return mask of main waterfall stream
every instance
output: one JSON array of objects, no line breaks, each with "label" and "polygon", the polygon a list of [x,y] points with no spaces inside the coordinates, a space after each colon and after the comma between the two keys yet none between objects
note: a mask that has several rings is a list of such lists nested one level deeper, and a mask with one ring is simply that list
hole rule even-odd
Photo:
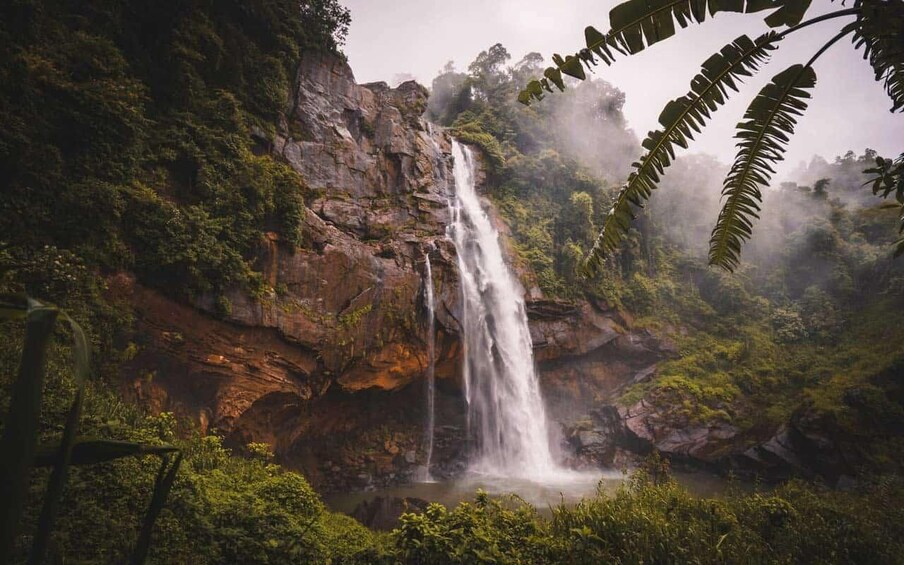
[{"label": "main waterfall stream", "polygon": [[468,408],[469,435],[476,439],[476,456],[471,466],[472,471],[493,476],[543,479],[561,474],[552,454],[545,410],[534,365],[531,340],[521,286],[505,262],[497,231],[482,207],[475,185],[475,165],[470,149],[453,140],[454,175],[455,187],[450,202],[452,220],[448,230],[457,252],[462,298],[461,322],[464,346],[463,380]]}]

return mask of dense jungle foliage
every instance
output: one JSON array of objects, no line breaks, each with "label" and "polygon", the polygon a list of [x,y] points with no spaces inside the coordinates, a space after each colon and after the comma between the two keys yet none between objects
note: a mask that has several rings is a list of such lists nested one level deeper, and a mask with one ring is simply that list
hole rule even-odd
[{"label": "dense jungle foliage", "polygon": [[[293,170],[261,150],[291,94],[296,63],[304,51],[338,52],[350,21],[348,11],[332,0],[227,2],[187,1],[172,2],[16,0],[0,4],[0,245],[0,292],[25,292],[60,305],[85,328],[95,355],[80,428],[84,436],[179,445],[187,456],[163,517],[157,522],[151,558],[157,562],[322,562],[370,534],[350,519],[324,512],[322,503],[302,477],[273,465],[261,446],[248,448],[252,458],[230,457],[218,438],[178,429],[171,416],[150,417],[119,400],[114,375],[116,366],[134,353],[129,309],[106,296],[105,275],[121,271],[135,272],[142,281],[177,295],[213,294],[226,285],[240,283],[253,292],[259,280],[247,258],[266,230],[299,244],[305,184]],[[154,481],[156,461],[146,458],[72,469],[50,547],[53,561],[124,562],[133,547]],[[53,347],[45,390],[41,437],[49,441],[60,436],[75,387],[63,345]],[[2,321],[0,413],[7,413],[10,389],[22,351],[20,324]],[[25,560],[47,476],[36,473],[19,558]]]},{"label": "dense jungle foliage", "polygon": [[[718,500],[693,498],[656,466],[620,491],[541,518],[534,508],[479,496],[474,503],[404,518],[399,531],[374,534],[350,518],[329,512],[302,476],[275,465],[266,446],[251,444],[236,453],[169,414],[151,415],[119,399],[115,367],[135,354],[129,309],[106,296],[105,276],[125,270],[171,294],[211,294],[238,282],[253,292],[260,283],[247,258],[265,230],[304,245],[299,228],[305,191],[302,178],[261,150],[291,92],[295,62],[303,51],[337,52],[350,20],[334,0],[288,0],[143,2],[136,0],[13,0],[0,6],[0,292],[25,292],[60,304],[86,329],[95,355],[81,420],[83,435],[178,446],[186,457],[154,532],[150,558],[154,563],[513,563],[696,560],[703,563],[745,559],[773,562],[894,562],[902,554],[901,484],[890,478],[864,480],[857,492],[836,492],[798,483],[755,495],[737,493]],[[565,299],[586,296],[638,314],[637,322],[676,335],[686,355],[625,397],[669,398],[685,418],[722,418],[753,427],[762,417],[780,421],[805,401],[838,414],[880,472],[899,459],[881,451],[900,442],[901,402],[881,377],[900,363],[901,266],[888,262],[888,223],[879,210],[842,205],[851,155],[815,174],[836,179],[818,191],[789,186],[777,199],[799,202],[806,214],[789,211],[777,226],[778,250],[762,244],[763,259],[732,278],[707,270],[690,234],[699,219],[689,193],[675,199],[685,212],[650,212],[610,271],[587,284],[574,271],[612,200],[611,181],[623,175],[638,144],[621,117],[622,94],[603,82],[590,82],[542,109],[518,107],[513,95],[541,59],[531,55],[510,71],[504,49],[495,45],[463,74],[450,68],[436,80],[429,115],[481,149],[493,167],[494,197],[511,223],[521,259],[533,266],[543,291]],[[72,469],[49,550],[53,562],[122,563],[133,547],[157,470],[156,460],[131,459]],[[43,439],[59,438],[75,387],[62,334],[50,351],[41,433]],[[20,325],[3,321],[0,348],[0,413],[5,414],[22,346]],[[36,472],[16,561],[26,560],[47,475]],[[596,125],[587,135],[548,134],[552,122]]]},{"label": "dense jungle foliage", "polygon": [[279,231],[289,241],[300,244],[303,182],[288,166],[258,153],[254,137],[267,140],[290,93],[296,61],[304,50],[336,51],[349,24],[348,12],[332,0],[290,1],[165,2],[109,1],[76,2],[16,0],[0,6],[0,123],[0,172],[5,196],[0,204],[0,234],[15,264],[41,265],[48,245],[79,256],[91,267],[133,270],[149,282],[197,293],[214,291],[231,281],[254,285],[255,277],[245,258],[263,230]]}]

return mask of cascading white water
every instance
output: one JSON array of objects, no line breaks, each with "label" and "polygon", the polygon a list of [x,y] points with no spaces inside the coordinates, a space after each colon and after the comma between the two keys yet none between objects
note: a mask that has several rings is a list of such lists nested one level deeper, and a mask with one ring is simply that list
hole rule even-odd
[{"label": "cascading white water", "polygon": [[425,434],[427,443],[427,454],[423,480],[428,483],[433,481],[430,470],[433,450],[435,419],[435,316],[435,307],[432,271],[429,252],[425,256],[425,299],[427,307],[427,321],[426,338],[428,358],[428,364],[426,373],[427,389],[427,418]]},{"label": "cascading white water", "polygon": [[462,294],[462,324],[464,349],[463,377],[468,409],[469,434],[473,433],[477,443],[477,454],[471,466],[473,471],[501,476],[536,479],[561,475],[551,453],[546,415],[535,370],[522,287],[505,263],[498,235],[482,207],[475,188],[474,165],[470,150],[453,140],[455,193],[450,200],[451,223],[449,233],[457,252]]}]

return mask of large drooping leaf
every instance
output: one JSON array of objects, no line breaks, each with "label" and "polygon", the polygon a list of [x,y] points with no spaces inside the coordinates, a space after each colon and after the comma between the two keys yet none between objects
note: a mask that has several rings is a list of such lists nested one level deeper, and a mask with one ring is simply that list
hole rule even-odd
[{"label": "large drooping leaf", "polygon": [[78,432],[86,383],[90,366],[90,349],[84,332],[78,323],[64,312],[59,314],[69,326],[72,336],[72,353],[74,360],[76,394],[69,410],[58,452],[53,465],[53,470],[49,479],[39,520],[32,547],[32,554],[29,560],[33,563],[42,563],[49,543],[50,535],[67,478],[74,443]]},{"label": "large drooping leaf", "polygon": [[2,294],[0,297],[0,320],[20,320],[27,318],[29,304],[27,295],[21,294]]},{"label": "large drooping leaf", "polygon": [[[11,391],[10,406],[5,418],[3,435],[0,439],[0,563],[8,562],[25,506],[29,479],[38,439],[43,384],[46,365],[47,351],[59,311],[28,299],[26,303],[26,332],[24,346],[18,374]],[[4,306],[4,312],[11,314],[17,311],[18,302],[11,301]]]},{"label": "large drooping leaf", "polygon": [[[777,13],[798,14],[802,17],[809,6],[810,0],[629,0],[615,6],[609,13],[610,29],[606,34],[589,25],[585,30],[586,47],[573,55],[562,57],[557,54],[553,56],[554,67],[550,67],[545,70],[543,79],[530,81],[517,99],[524,104],[530,104],[532,100],[542,100],[544,91],[552,92],[552,85],[564,91],[563,74],[582,80],[586,77],[584,66],[590,68],[600,61],[608,65],[612,63],[618,54],[626,55],[635,54],[654,44],[675,35],[676,25],[683,28],[692,23],[703,23],[707,17],[720,12],[752,13],[767,9],[779,7]],[[797,23],[792,16],[782,16],[782,21],[792,25]]]},{"label": "large drooping leaf", "polygon": [[739,123],[737,135],[739,152],[724,182],[723,193],[724,203],[710,240],[709,262],[730,271],[739,265],[741,245],[751,236],[753,219],[758,218],[759,205],[762,199],[760,188],[767,185],[774,171],[772,164],[783,159],[786,144],[793,133],[797,117],[806,110],[809,91],[816,85],[816,74],[810,65],[797,64],[786,69],[774,77],[753,100],[746,111],[743,122]]},{"label": "large drooping leaf", "polygon": [[149,551],[154,524],[164,506],[169,493],[173,485],[182,460],[182,454],[178,453],[171,463],[169,457],[163,457],[159,471],[156,479],[151,501],[144,518],[135,549],[130,560],[130,565],[142,565],[146,560]]},{"label": "large drooping leaf", "polygon": [[785,1],[779,2],[780,8],[765,18],[765,22],[771,27],[789,26],[788,27],[794,26],[801,22],[811,4],[811,0],[795,0],[791,1]]},{"label": "large drooping leaf", "polygon": [[[74,441],[71,447],[70,464],[77,466],[90,465],[128,457],[151,455],[164,456],[178,451],[177,448],[167,445],[156,445],[116,440],[80,438]],[[39,446],[35,458],[35,467],[54,466],[59,457],[60,445]]]},{"label": "large drooping leaf", "polygon": [[876,82],[881,82],[892,101],[892,112],[904,111],[904,2],[898,0],[865,2],[862,5],[853,40],[856,46],[864,49],[864,57],[874,69]]},{"label": "large drooping leaf", "polygon": [[773,31],[753,40],[746,36],[738,37],[704,62],[700,73],[693,78],[687,94],[668,103],[658,118],[663,129],[651,132],[641,145],[648,151],[633,165],[635,169],[620,192],[593,247],[583,265],[586,274],[591,274],[599,268],[606,254],[615,250],[634,217],[635,208],[640,208],[658,184],[659,177],[674,159],[675,146],[686,148],[696,132],[700,132],[713,112],[725,103],[731,91],[737,91],[739,83],[743,77],[752,75],[768,57],[778,37]]},{"label": "large drooping leaf", "polygon": [[[169,454],[178,452],[178,448],[122,441],[98,439],[76,439],[90,362],[90,349],[84,332],[72,318],[52,305],[44,304],[25,295],[0,295],[0,320],[26,319],[26,333],[19,373],[12,387],[10,403],[0,447],[0,564],[9,560],[27,500],[29,476],[33,467],[53,467],[34,537],[29,563],[39,564],[43,562],[70,465],[87,465],[127,457],[154,455],[164,458],[155,486],[154,495],[143,525],[141,542],[136,549],[133,563],[142,563],[147,555],[151,530],[176,476],[181,458],[181,453],[170,466]],[[62,438],[58,444],[38,446],[39,426],[47,351],[58,318],[62,318],[70,327],[75,371],[76,394],[67,416]]]}]

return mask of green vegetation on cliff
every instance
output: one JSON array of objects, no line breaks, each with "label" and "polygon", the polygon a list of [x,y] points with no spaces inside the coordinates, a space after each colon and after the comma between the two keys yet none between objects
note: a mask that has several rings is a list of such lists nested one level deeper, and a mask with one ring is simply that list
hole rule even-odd
[{"label": "green vegetation on cliff", "polygon": [[46,244],[77,254],[92,268],[133,270],[148,282],[190,294],[215,291],[229,283],[259,284],[247,259],[263,231],[276,231],[293,244],[301,241],[303,183],[288,166],[264,154],[279,117],[289,102],[296,64],[302,52],[314,50],[336,51],[349,23],[347,11],[331,0],[292,1],[270,0],[211,2],[177,2],[24,0],[4,3],[0,10],[0,130],[0,175],[4,196],[0,204],[0,234],[15,263],[33,263]]},{"label": "green vegetation on cliff", "polygon": [[[325,562],[368,544],[370,533],[352,520],[328,513],[303,477],[274,465],[259,447],[249,446],[248,457],[232,457],[216,436],[206,436],[166,414],[151,416],[119,399],[115,368],[134,354],[130,309],[107,296],[106,275],[121,271],[133,271],[141,281],[179,297],[194,297],[238,283],[253,291],[262,284],[248,259],[266,231],[275,231],[289,243],[302,244],[304,182],[289,166],[269,156],[268,142],[290,101],[296,64],[303,53],[317,51],[337,53],[349,23],[348,11],[333,0],[178,1],[174,2],[17,0],[0,4],[0,292],[25,292],[60,305],[86,329],[95,360],[87,388],[80,433],[89,437],[176,444],[186,456],[154,533],[150,559],[167,563]],[[71,469],[51,540],[50,560],[107,563],[125,562],[133,549],[157,471],[156,461],[135,459]],[[41,419],[41,441],[58,441],[75,388],[63,346],[52,348]],[[8,412],[10,386],[23,348],[16,322],[0,322],[0,416]],[[48,474],[36,470],[16,562],[26,560]]]},{"label": "green vegetation on cliff", "polygon": [[[218,436],[201,434],[190,424],[176,421],[171,413],[148,416],[139,407],[125,403],[102,382],[90,382],[86,392],[80,430],[82,436],[156,444],[170,444],[180,448],[184,456],[177,478],[153,531],[150,560],[157,563],[283,563],[340,562],[374,543],[368,530],[350,518],[329,513],[303,477],[274,464],[268,445],[248,444],[242,457],[232,456]],[[71,469],[49,547],[52,562],[62,560],[95,563],[124,563],[131,556],[160,463],[154,458],[120,460]],[[50,352],[44,404],[41,416],[41,441],[58,440],[74,391],[67,348],[55,345]],[[25,562],[35,528],[48,472],[39,469],[33,476],[28,507],[13,562]],[[14,330],[0,352],[0,409],[6,414],[9,385],[23,345]]]},{"label": "green vegetation on cliff", "polygon": [[[218,437],[200,434],[193,426],[166,413],[148,416],[96,382],[87,391],[82,425],[85,435],[178,446],[186,457],[153,532],[150,560],[155,563],[312,563],[409,564],[664,562],[692,560],[699,563],[750,562],[812,563],[895,563],[902,551],[902,484],[896,478],[865,482],[849,493],[794,482],[769,492],[731,492],[717,500],[693,496],[669,478],[667,466],[655,459],[614,495],[600,494],[573,507],[555,507],[549,519],[517,499],[494,500],[479,492],[475,500],[449,509],[433,503],[423,515],[404,514],[397,530],[385,534],[370,531],[351,518],[329,512],[302,476],[274,464],[268,446],[250,443],[239,457],[230,454]],[[158,466],[155,460],[128,459],[72,470],[51,544],[51,558],[90,563],[124,563],[133,547]],[[68,408],[73,386],[66,348],[56,346],[51,350],[42,437],[55,438]],[[37,517],[38,506],[30,507],[14,562],[24,562]],[[14,366],[21,343],[16,339],[0,353],[2,367]],[[34,476],[32,497],[39,500],[47,473]],[[0,391],[8,390],[5,371]],[[9,398],[4,392],[0,397],[4,409]]]}]

